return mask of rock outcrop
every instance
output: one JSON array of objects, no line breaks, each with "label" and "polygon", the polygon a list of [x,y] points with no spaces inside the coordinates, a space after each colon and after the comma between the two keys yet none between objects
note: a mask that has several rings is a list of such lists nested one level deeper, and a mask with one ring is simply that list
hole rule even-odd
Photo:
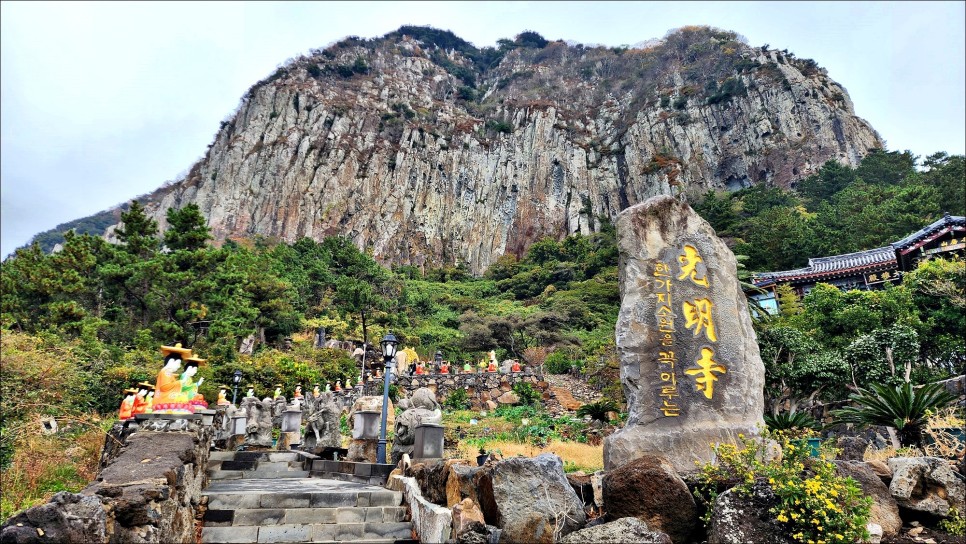
[{"label": "rock outcrop", "polygon": [[687,26],[646,47],[624,50],[552,42],[542,47],[519,44],[484,53],[452,35],[444,45],[429,32],[398,32],[373,40],[350,39],[289,62],[247,92],[237,111],[223,122],[207,152],[186,177],[147,196],[146,209],[164,228],[166,209],[196,203],[202,210],[217,240],[258,235],[290,241],[342,234],[384,262],[428,266],[459,263],[479,274],[504,253],[522,254],[535,240],[600,229],[600,216],[612,219],[623,209],[658,194],[685,193],[695,196],[709,189],[736,189],[765,182],[787,187],[815,171],[829,159],[853,166],[871,149],[885,146],[873,129],[855,114],[848,93],[812,61],[780,51],[749,46],[734,32]]},{"label": "rock outcrop", "polygon": [[689,542],[698,524],[698,513],[695,500],[688,487],[667,460],[657,456],[647,455],[607,473],[603,476],[602,489],[604,507],[609,519],[636,518],[644,522],[653,530],[665,533],[677,544]]}]

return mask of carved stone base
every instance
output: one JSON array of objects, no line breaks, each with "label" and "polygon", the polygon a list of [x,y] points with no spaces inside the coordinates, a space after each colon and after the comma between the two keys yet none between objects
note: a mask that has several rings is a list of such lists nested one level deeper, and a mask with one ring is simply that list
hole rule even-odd
[{"label": "carved stone base", "polygon": [[679,474],[692,473],[699,470],[699,465],[713,461],[712,445],[720,443],[738,444],[738,434],[742,434],[746,437],[758,436],[759,432],[753,425],[745,428],[734,427],[662,428],[645,428],[641,426],[631,426],[620,430],[604,439],[604,469],[610,471],[647,454],[663,456],[669,460]]}]

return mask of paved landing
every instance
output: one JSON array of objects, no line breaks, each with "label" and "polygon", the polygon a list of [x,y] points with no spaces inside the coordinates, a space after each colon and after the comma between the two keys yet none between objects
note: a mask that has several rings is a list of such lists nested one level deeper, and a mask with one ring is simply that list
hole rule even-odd
[{"label": "paved landing", "polygon": [[373,492],[386,493],[387,491],[385,487],[343,481],[318,478],[266,478],[262,479],[214,480],[204,491],[206,495],[239,493],[243,494],[256,493],[323,493],[335,491],[342,492]]}]

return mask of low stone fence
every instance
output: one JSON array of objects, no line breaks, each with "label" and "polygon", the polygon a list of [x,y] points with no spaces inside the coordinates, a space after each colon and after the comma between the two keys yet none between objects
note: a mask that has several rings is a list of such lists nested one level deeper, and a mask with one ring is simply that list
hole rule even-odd
[{"label": "low stone fence", "polygon": [[59,492],[48,503],[25,510],[6,521],[0,529],[0,541],[16,543],[51,542],[103,543],[112,542],[165,543],[196,543],[195,516],[205,483],[212,429],[192,422],[184,431],[132,431],[118,423],[107,436],[98,477],[79,493]]},{"label": "low stone fence", "polygon": [[465,389],[472,409],[494,409],[499,404],[515,404],[519,400],[512,391],[514,385],[521,383],[529,383],[541,394],[544,400],[550,399],[549,384],[545,381],[542,373],[527,370],[523,372],[500,373],[496,372],[457,374],[428,374],[408,376],[399,376],[396,383],[402,392],[409,396],[417,389],[424,387],[432,389],[441,403],[458,389]]}]

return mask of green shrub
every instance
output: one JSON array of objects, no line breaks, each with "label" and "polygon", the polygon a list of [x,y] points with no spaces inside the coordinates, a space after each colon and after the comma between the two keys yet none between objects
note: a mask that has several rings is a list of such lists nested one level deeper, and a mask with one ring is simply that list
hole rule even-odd
[{"label": "green shrub", "polygon": [[520,402],[525,405],[533,405],[541,398],[541,394],[530,383],[524,382],[519,382],[513,385],[513,391],[520,398]]},{"label": "green shrub", "polygon": [[469,406],[469,398],[466,390],[462,388],[457,388],[443,401],[443,406],[449,409],[458,410],[467,409]]},{"label": "green shrub", "polygon": [[950,405],[956,401],[956,397],[949,393],[941,383],[925,384],[920,388],[915,388],[907,382],[895,387],[887,385],[873,384],[870,389],[859,389],[858,393],[850,395],[849,399],[856,405],[833,411],[832,415],[838,423],[852,423],[861,426],[877,425],[894,427],[897,431],[901,444],[919,446],[922,440],[922,431],[930,414]]},{"label": "green shrub", "polygon": [[589,415],[594,419],[607,423],[609,421],[608,412],[619,412],[620,408],[614,400],[605,399],[596,402],[583,405],[577,410],[576,415],[582,417]]},{"label": "green shrub", "polygon": [[[809,456],[810,448],[798,445],[787,435],[781,432],[771,433],[766,431],[761,438],[747,438],[739,434],[740,445],[720,444],[713,446],[716,462],[702,465],[699,475],[699,482],[694,495],[709,506],[705,518],[706,522],[710,520],[715,499],[719,493],[729,488],[744,496],[751,496],[756,486],[768,486],[775,495],[775,503],[769,507],[770,522],[780,524],[784,533],[796,542],[859,542],[869,538],[866,528],[873,499],[864,495],[859,485],[852,478],[837,476],[835,465],[824,458],[834,453],[826,443],[822,447],[823,458],[815,459]],[[768,459],[764,445],[771,439],[776,439],[783,453],[780,459]]]},{"label": "green shrub", "polygon": [[581,360],[572,360],[566,351],[558,349],[547,356],[544,365],[544,370],[549,373],[554,374],[566,374],[570,372],[572,367],[576,366],[578,370],[582,370],[585,363]]},{"label": "green shrub", "polygon": [[806,412],[793,411],[786,412],[780,412],[776,414],[766,413],[764,416],[765,423],[769,430],[776,431],[804,431],[817,428],[819,424],[811,415]]}]

